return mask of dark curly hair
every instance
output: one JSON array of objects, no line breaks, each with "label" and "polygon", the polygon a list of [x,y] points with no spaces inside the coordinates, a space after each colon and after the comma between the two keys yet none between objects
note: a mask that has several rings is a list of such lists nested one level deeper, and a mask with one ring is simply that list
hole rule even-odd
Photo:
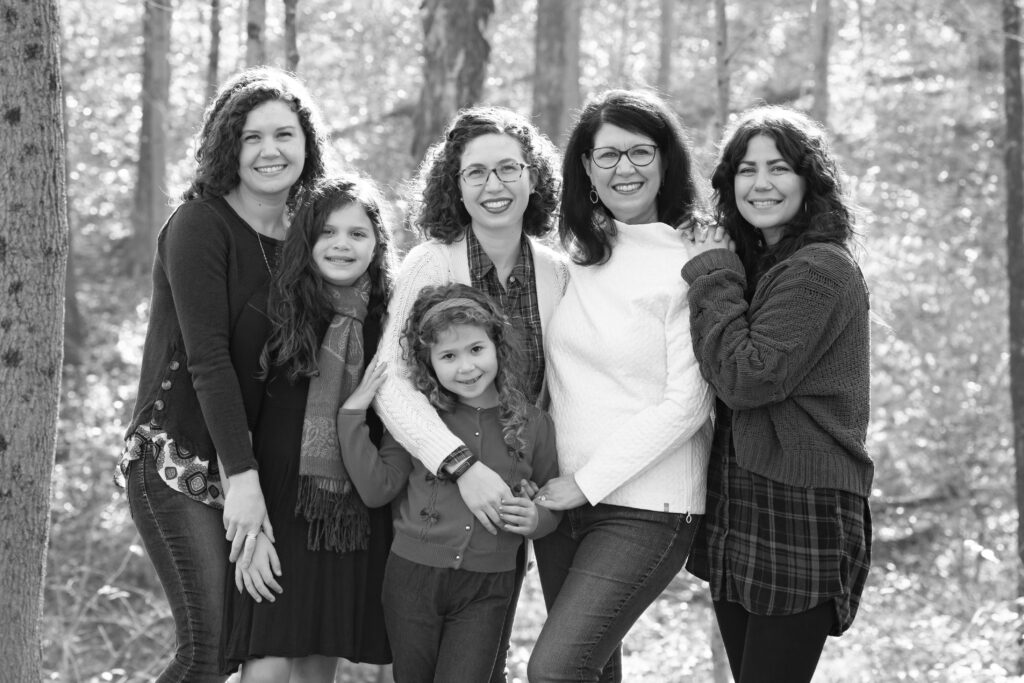
[{"label": "dark curly hair", "polygon": [[367,317],[380,317],[382,325],[393,281],[394,249],[391,231],[383,214],[383,198],[372,181],[353,175],[345,175],[320,180],[302,197],[284,242],[280,267],[272,286],[268,309],[273,328],[261,357],[264,378],[272,364],[282,366],[291,381],[301,376],[312,376],[318,372],[317,354],[321,340],[333,316],[333,311],[326,292],[326,282],[313,260],[312,251],[322,232],[328,217],[335,211],[356,203],[365,211],[373,227],[376,244],[367,272],[372,282]]},{"label": "dark curly hair", "polygon": [[[525,353],[519,336],[500,308],[488,295],[464,284],[454,283],[446,285],[423,287],[414,303],[409,317],[403,329],[403,355],[412,367],[411,379],[415,387],[426,396],[432,405],[440,411],[451,411],[458,401],[456,395],[444,388],[438,379],[431,362],[431,348],[438,340],[440,334],[456,325],[473,325],[483,328],[496,347],[498,366],[495,384],[498,391],[500,418],[505,443],[512,452],[520,452],[526,447],[522,433],[526,424],[529,403],[521,387]],[[430,310],[444,301],[453,301],[441,310]]]},{"label": "dark curly hair", "polygon": [[701,201],[694,175],[694,165],[690,143],[678,118],[663,100],[653,93],[630,90],[609,90],[598,95],[584,106],[572,131],[566,147],[563,164],[563,189],[559,235],[563,245],[579,265],[602,264],[610,258],[615,230],[611,214],[602,203],[592,203],[589,196],[592,183],[582,161],[589,156],[598,130],[606,123],[652,139],[661,155],[663,173],[662,186],[657,198],[657,215],[660,222],[675,226],[686,220],[697,217],[701,209]]},{"label": "dark curly hair", "polygon": [[462,237],[470,224],[470,216],[463,205],[458,176],[463,152],[470,141],[485,134],[504,134],[518,140],[535,185],[523,217],[523,231],[529,236],[543,236],[553,228],[553,217],[557,206],[560,181],[558,174],[558,154],[552,143],[521,115],[502,107],[478,107],[460,111],[447,128],[443,137],[428,150],[413,182],[412,203],[417,205],[414,223],[422,235],[449,244]]},{"label": "dark curly hair", "polygon": [[294,202],[296,194],[324,175],[326,166],[324,128],[318,108],[305,86],[293,74],[271,67],[262,66],[244,70],[226,82],[206,110],[201,128],[196,140],[195,157],[197,164],[191,183],[182,196],[183,200],[223,196],[239,184],[239,157],[241,149],[241,133],[248,114],[259,105],[269,101],[284,101],[297,115],[305,137],[305,161],[302,173],[290,193],[290,202]]},{"label": "dark curly hair", "polygon": [[[845,201],[838,164],[833,155],[828,137],[823,127],[805,114],[792,109],[778,106],[760,106],[745,112],[725,130],[718,163],[711,178],[715,201],[715,217],[736,243],[738,253],[748,274],[748,295],[752,293],[760,274],[806,245],[817,242],[827,242],[847,246],[853,235],[853,216]],[[778,243],[769,248],[759,232],[740,215],[736,200],[734,180],[750,140],[760,135],[772,138],[782,157],[805,182],[804,202],[799,212],[785,227]]]}]

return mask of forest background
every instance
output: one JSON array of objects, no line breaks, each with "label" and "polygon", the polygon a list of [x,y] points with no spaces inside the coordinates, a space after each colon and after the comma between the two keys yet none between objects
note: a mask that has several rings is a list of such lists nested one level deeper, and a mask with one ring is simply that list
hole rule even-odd
[{"label": "forest background", "polygon": [[[723,115],[765,101],[815,111],[831,129],[858,212],[859,257],[871,288],[874,313],[870,450],[875,459],[874,566],[857,622],[849,634],[828,642],[819,672],[821,681],[1019,681],[1021,621],[1016,608],[1018,572],[1010,402],[1001,54],[1003,39],[999,3],[958,0],[824,0],[831,10],[828,50],[812,39],[823,0],[632,1],[566,0],[577,14],[579,74],[566,93],[583,98],[609,87],[659,87],[689,128],[705,179],[712,168]],[[72,245],[66,354],[54,479],[43,627],[45,678],[56,681],[149,681],[159,671],[173,636],[169,610],[131,522],[126,502],[111,477],[133,401],[148,309],[150,253],[139,256],[139,235],[152,234],[160,222],[138,220],[143,128],[143,1],[61,0],[63,70],[67,121],[68,213]],[[311,0],[272,2],[266,8],[265,62],[288,65],[285,4],[293,8],[299,73],[322,104],[338,158],[381,183],[393,204],[396,227],[404,224],[405,184],[419,163],[420,92],[426,80],[424,18],[436,0]],[[707,682],[716,678],[709,640],[711,616],[705,587],[683,573],[643,617],[625,643],[626,680]],[[191,142],[206,102],[213,0],[164,0],[173,13],[169,49],[169,99],[164,115],[166,174],[155,189],[165,216],[191,171]],[[478,101],[538,113],[534,89],[550,58],[536,55],[537,1],[473,0],[464,4],[488,46]],[[246,64],[246,3],[222,2],[218,13],[220,79]],[[533,573],[521,600],[510,666],[519,681],[545,613]],[[373,670],[343,666],[339,681],[373,681]],[[715,47],[722,17],[729,29],[725,51]],[[451,33],[444,40],[468,41],[470,36]],[[546,130],[557,142],[565,130]]]}]

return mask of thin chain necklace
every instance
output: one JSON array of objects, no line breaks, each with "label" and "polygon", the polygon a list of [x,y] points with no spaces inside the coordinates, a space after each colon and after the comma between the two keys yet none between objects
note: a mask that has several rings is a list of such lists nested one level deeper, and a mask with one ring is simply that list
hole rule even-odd
[{"label": "thin chain necklace", "polygon": [[257,239],[263,259],[267,269],[269,275],[273,276],[273,271],[269,263],[263,244],[261,235],[257,232]]}]

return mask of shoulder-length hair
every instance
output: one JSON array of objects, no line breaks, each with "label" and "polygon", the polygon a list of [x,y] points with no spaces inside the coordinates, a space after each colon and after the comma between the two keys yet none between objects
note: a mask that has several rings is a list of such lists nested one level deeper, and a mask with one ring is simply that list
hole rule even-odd
[{"label": "shoulder-length hair", "polygon": [[333,311],[326,289],[327,283],[313,260],[312,252],[330,215],[335,211],[353,204],[359,205],[369,217],[376,240],[373,255],[367,270],[371,285],[367,316],[379,318],[382,326],[393,281],[394,263],[394,249],[391,231],[385,219],[381,194],[372,181],[353,175],[320,179],[301,199],[283,246],[280,266],[273,283],[268,308],[273,329],[261,356],[261,366],[265,375],[272,364],[282,366],[290,380],[318,373],[317,355],[322,338],[333,316]]},{"label": "shoulder-length hair", "polygon": [[652,139],[662,158],[663,180],[657,199],[657,215],[660,222],[675,226],[697,214],[700,208],[700,197],[694,177],[694,165],[690,143],[679,119],[663,100],[650,92],[627,90],[610,90],[598,95],[584,106],[569,137],[563,162],[563,190],[559,231],[560,239],[577,264],[592,265],[606,262],[611,255],[615,230],[612,215],[602,203],[593,203],[589,197],[592,184],[583,164],[591,152],[597,132],[606,123]]},{"label": "shoulder-length hair", "polygon": [[559,191],[558,154],[552,143],[520,114],[501,107],[477,107],[460,111],[448,126],[442,138],[428,149],[412,186],[413,203],[418,204],[413,224],[422,235],[449,244],[461,238],[469,227],[471,219],[463,204],[458,175],[462,156],[468,143],[478,137],[488,134],[505,134],[515,139],[520,145],[535,187],[529,199],[523,218],[523,231],[529,236],[541,236],[552,230]]},{"label": "shoulder-length hair", "polygon": [[299,178],[291,190],[289,198],[293,202],[298,193],[324,175],[326,166],[324,128],[319,110],[305,86],[294,75],[272,67],[262,66],[244,70],[226,82],[206,110],[201,128],[196,140],[195,158],[197,165],[189,186],[182,195],[183,200],[212,197],[222,197],[239,184],[239,159],[241,148],[241,134],[248,114],[261,104],[271,101],[283,101],[297,114],[305,139],[305,163]]},{"label": "shoulder-length hair", "polygon": [[[801,112],[780,106],[760,106],[743,113],[725,132],[718,162],[711,179],[715,202],[715,215],[719,224],[723,225],[737,245],[737,251],[748,273],[748,294],[752,292],[760,273],[786,258],[805,245],[816,242],[828,242],[846,246],[854,234],[852,213],[845,202],[839,167],[833,155],[828,137],[822,126]],[[734,181],[751,139],[760,135],[772,138],[782,157],[805,182],[804,202],[796,215],[785,227],[778,243],[769,248],[758,231],[743,218],[738,209]]]},{"label": "shoulder-length hair", "polygon": [[411,378],[414,385],[438,411],[451,411],[458,401],[457,396],[442,386],[431,364],[431,349],[442,333],[456,325],[471,325],[483,328],[496,347],[498,367],[495,383],[498,391],[499,411],[504,441],[512,452],[521,452],[525,445],[523,433],[526,423],[529,403],[522,390],[525,352],[520,338],[507,317],[488,295],[464,284],[455,283],[447,285],[424,287],[418,296],[403,330],[403,354],[412,366]]}]

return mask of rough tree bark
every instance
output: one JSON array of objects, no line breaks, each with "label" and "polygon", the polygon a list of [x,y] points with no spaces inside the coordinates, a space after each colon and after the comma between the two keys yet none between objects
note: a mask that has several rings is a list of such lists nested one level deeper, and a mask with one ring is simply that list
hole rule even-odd
[{"label": "rough tree bark", "polygon": [[728,45],[728,26],[725,0],[715,0],[716,34],[716,79],[717,105],[716,109],[717,129],[721,130],[728,121],[730,102],[730,71]]},{"label": "rough tree bark", "polygon": [[[1018,265],[1024,261],[1024,151],[1024,97],[1022,93],[1021,54],[1021,20],[1018,0],[1003,0],[1004,56],[1004,87],[1006,130],[1005,153],[1007,200],[1007,267],[1009,282],[1009,312],[1010,382],[1013,436],[1016,472],[1016,495],[1018,511],[1024,516],[1024,272]],[[1024,595],[1024,523],[1018,521],[1017,537],[1018,541],[1018,598]],[[1017,661],[1018,673],[1024,673],[1024,658]],[[1023,611],[1022,600],[1018,600],[1018,609]]]},{"label": "rough tree bark", "polygon": [[581,6],[580,0],[538,0],[535,40],[535,67],[533,97],[533,115],[538,128],[556,143],[565,143],[573,110],[580,106],[579,75],[580,20]]},{"label": "rough tree bark", "polygon": [[209,103],[216,95],[219,83],[220,22],[220,0],[210,0],[210,21],[209,25],[210,39],[208,54],[206,78],[206,98]]},{"label": "rough tree bark", "polygon": [[424,30],[423,54],[424,58],[423,73],[424,77],[419,104],[414,117],[414,132],[411,153],[416,160],[420,159],[428,147],[440,134],[453,115],[461,108],[471,106],[481,99],[490,49],[485,33],[488,21],[494,10],[494,0],[423,0],[421,11]]},{"label": "rough tree bark", "polygon": [[265,43],[264,39],[266,19],[266,0],[249,0],[247,8],[247,14],[246,31],[247,35],[246,56],[246,66],[252,66],[262,65],[266,62]]},{"label": "rough tree bark", "polygon": [[661,0],[660,5],[659,50],[659,65],[657,75],[657,87],[660,92],[667,95],[669,91],[672,71],[672,62],[673,44],[675,36],[675,16],[676,0]]},{"label": "rough tree bark", "polygon": [[285,51],[286,67],[289,71],[296,72],[300,57],[297,45],[296,11],[298,0],[284,0],[285,12],[284,26],[285,30]]},{"label": "rough tree bark", "polygon": [[146,0],[143,21],[142,121],[139,136],[138,172],[133,205],[134,242],[129,270],[136,276],[150,271],[158,231],[169,212],[165,191],[166,179],[166,122],[169,103],[170,75],[169,53],[172,12],[170,3],[165,0]]},{"label": "rough tree bark", "polygon": [[830,97],[828,77],[831,43],[831,0],[813,0],[812,13],[814,48],[814,79],[813,102],[810,113],[813,118],[827,126],[830,106]]},{"label": "rough tree bark", "polygon": [[53,465],[62,363],[62,334],[67,241],[63,128],[59,41],[61,36],[57,0],[0,0],[4,26],[0,49],[0,292],[0,518],[0,678],[12,681],[39,681],[41,677],[40,621],[49,526],[50,481]]}]

